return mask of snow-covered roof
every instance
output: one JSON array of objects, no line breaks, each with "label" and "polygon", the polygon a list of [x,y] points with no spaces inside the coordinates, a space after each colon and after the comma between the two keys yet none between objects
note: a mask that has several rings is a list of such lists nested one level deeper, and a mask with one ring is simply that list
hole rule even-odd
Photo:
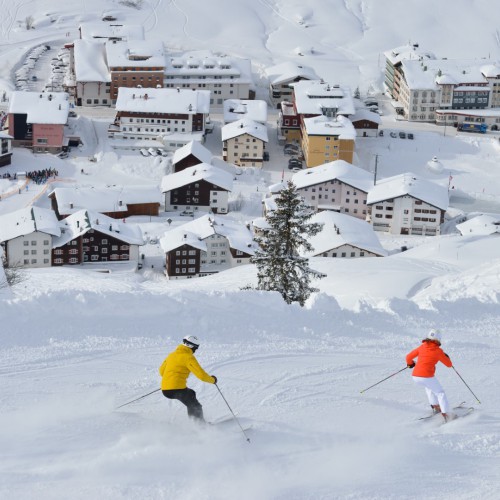
[{"label": "snow-covered roof", "polygon": [[191,155],[197,158],[202,163],[211,163],[213,156],[210,150],[209,150],[199,142],[195,141],[191,141],[175,151],[173,157],[173,164],[176,164],[185,158]]},{"label": "snow-covered roof", "polygon": [[111,80],[109,71],[107,65],[106,58],[105,43],[102,41],[76,39],[74,43],[74,60],[76,81],[81,82],[110,82]]},{"label": "snow-covered roof", "polygon": [[9,113],[16,114],[27,114],[27,123],[34,124],[67,124],[69,109],[68,94],[64,92],[41,92],[15,91],[11,94],[9,108]]},{"label": "snow-covered roof", "polygon": [[70,214],[75,213],[83,209],[87,209],[98,212],[126,212],[129,204],[154,203],[160,203],[161,199],[161,194],[159,188],[155,186],[113,186],[111,187],[70,187],[56,188],[48,195],[56,198],[59,214]]},{"label": "snow-covered roof", "polygon": [[365,120],[370,121],[377,124],[377,125],[381,125],[382,121],[380,116],[378,113],[362,108],[357,108],[354,114],[349,117],[350,121],[354,123],[358,121]]},{"label": "snow-covered roof", "polygon": [[220,83],[231,80],[232,83],[252,83],[251,60],[220,54],[215,54],[208,50],[187,52],[170,58],[166,63],[165,74],[169,79],[169,83],[181,83],[184,76],[188,76],[190,83],[206,83],[216,80]]},{"label": "snow-covered roof", "polygon": [[162,248],[166,253],[186,244],[204,251],[208,250],[204,239],[216,234],[223,236],[228,240],[231,248],[253,255],[257,247],[253,239],[253,234],[247,226],[219,216],[211,214],[208,214],[191,221],[165,233],[164,237],[159,240]]},{"label": "snow-covered roof", "polygon": [[339,136],[337,138],[347,140],[349,139],[356,140],[356,130],[350,120],[340,115],[334,118],[322,115],[303,119],[305,129],[308,135],[331,136]]},{"label": "snow-covered roof", "polygon": [[136,68],[144,67],[149,68],[153,67],[165,68],[165,54],[162,42],[139,40],[130,40],[128,41],[108,41],[106,44],[106,53],[108,65],[111,68],[135,67]]},{"label": "snow-covered roof", "polygon": [[177,89],[167,88],[131,88],[119,87],[116,105],[116,111],[123,111],[141,113],[173,113],[194,115],[199,113],[208,114],[210,110],[210,91],[206,90]]},{"label": "snow-covered roof", "polygon": [[0,131],[0,139],[13,139],[13,137],[6,132],[4,131]]},{"label": "snow-covered roof", "polygon": [[0,242],[8,241],[18,237],[28,235],[37,232],[45,233],[55,236],[60,236],[60,231],[57,218],[53,210],[36,207],[27,207],[22,209],[12,212],[0,216]]},{"label": "snow-covered roof", "polygon": [[52,244],[53,248],[61,247],[70,241],[86,233],[91,229],[95,230],[129,244],[140,245],[144,245],[144,240],[142,232],[138,225],[129,222],[125,223],[94,211],[88,210],[80,210],[59,222],[60,228],[60,236],[53,239]]},{"label": "snow-covered roof", "polygon": [[447,188],[431,181],[425,179],[419,178],[414,174],[410,172],[378,180],[376,185],[369,190],[367,200],[368,205],[382,201],[407,195],[427,203],[442,210],[447,210],[449,203],[449,197]]},{"label": "snow-covered roof", "polygon": [[373,175],[367,171],[351,164],[343,160],[338,160],[299,171],[292,176],[292,183],[299,189],[324,183],[335,179],[366,193],[373,187]]},{"label": "snow-covered roof", "polygon": [[292,82],[299,78],[307,80],[318,80],[319,78],[312,68],[306,66],[298,65],[292,62],[285,62],[266,68],[264,73],[272,85],[282,84],[288,82]]},{"label": "snow-covered roof", "polygon": [[500,234],[500,215],[495,215],[481,214],[455,226],[463,236],[480,235]]},{"label": "snow-covered roof", "polygon": [[244,118],[225,125],[221,128],[222,141],[224,141],[247,134],[260,140],[267,143],[268,141],[268,136],[267,127],[263,124],[254,121],[247,118]]},{"label": "snow-covered roof", "polygon": [[484,65],[480,69],[481,73],[487,78],[500,78],[500,65],[497,61],[497,63]]},{"label": "snow-covered roof", "polygon": [[294,90],[295,105],[298,113],[306,115],[321,115],[326,109],[335,109],[337,114],[348,115],[354,114],[355,110],[353,99],[350,89],[336,84],[335,85],[319,80],[309,81],[308,79],[289,84]]},{"label": "snow-covered roof", "polygon": [[167,175],[162,178],[161,185],[161,189],[162,193],[168,192],[183,186],[203,180],[230,192],[233,187],[233,176],[229,173],[206,163],[199,163],[201,164],[186,168],[179,172]]},{"label": "snow-covered roof", "polygon": [[385,52],[384,53],[385,57],[394,65],[395,65],[405,60],[422,60],[426,61],[430,59],[435,59],[435,57],[432,53],[423,51],[419,48],[418,44],[409,44],[402,46],[398,47]]},{"label": "snow-covered roof", "polygon": [[[407,84],[410,89],[437,89],[437,85],[465,85],[481,84],[485,86],[479,90],[488,90],[487,86],[488,81],[483,71],[485,68],[489,68],[489,72],[496,72],[491,69],[498,66],[497,61],[490,61],[471,59],[432,59],[424,61],[408,60],[403,62],[403,70]],[[466,86],[463,90],[468,90]]]},{"label": "snow-covered roof", "polygon": [[230,99],[226,99],[223,104],[224,122],[227,123],[239,120],[244,117],[265,124],[267,121],[267,103],[262,100],[250,100]]},{"label": "snow-covered roof", "polygon": [[323,229],[316,235],[309,238],[308,240],[313,247],[313,251],[308,253],[312,257],[345,245],[349,245],[382,256],[387,255],[387,251],[383,249],[371,225],[367,222],[352,216],[332,211],[325,210],[314,214],[309,221],[309,223],[318,223],[323,224]]},{"label": "snow-covered roof", "polygon": [[144,40],[144,27],[141,25],[135,25],[107,24],[102,22],[96,23],[89,22],[87,23],[81,23],[79,27],[81,36],[82,39],[89,40],[102,38],[103,39],[134,40]]}]

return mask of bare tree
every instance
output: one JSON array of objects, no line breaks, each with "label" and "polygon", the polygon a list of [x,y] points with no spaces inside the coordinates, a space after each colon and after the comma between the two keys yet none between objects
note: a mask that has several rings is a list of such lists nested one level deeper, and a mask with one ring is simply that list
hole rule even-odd
[{"label": "bare tree", "polygon": [[5,256],[3,254],[2,259],[5,274],[5,278],[0,278],[0,288],[11,287],[18,284],[22,282],[26,279],[25,273],[23,272],[23,268],[21,264],[13,264],[9,265],[6,261]]},{"label": "bare tree", "polygon": [[141,9],[143,2],[143,0],[119,0],[119,3],[125,6],[134,8],[139,9]]}]

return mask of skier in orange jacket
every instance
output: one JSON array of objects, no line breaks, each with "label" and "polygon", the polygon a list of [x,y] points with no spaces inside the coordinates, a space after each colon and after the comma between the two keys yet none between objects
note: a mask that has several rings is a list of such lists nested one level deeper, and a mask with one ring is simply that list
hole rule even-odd
[{"label": "skier in orange jacket", "polygon": [[206,373],[195,358],[194,353],[198,348],[200,343],[197,337],[193,336],[185,336],[181,344],[171,353],[167,357],[159,368],[159,372],[162,377],[161,386],[162,392],[164,396],[170,399],[176,399],[183,403],[187,408],[188,416],[204,421],[202,406],[197,399],[195,391],[187,387],[187,379],[191,372],[201,380],[208,383],[217,384],[217,378]]},{"label": "skier in orange jacket", "polygon": [[[426,391],[428,399],[434,413],[441,413],[446,421],[453,418],[449,411],[449,404],[445,393],[441,385],[435,376],[436,363],[441,362],[448,367],[452,367],[452,363],[449,357],[441,348],[441,335],[438,330],[432,329],[419,347],[407,354],[406,361],[408,368],[414,368],[412,374],[415,383],[424,387]],[[416,357],[418,362],[413,362]]]}]

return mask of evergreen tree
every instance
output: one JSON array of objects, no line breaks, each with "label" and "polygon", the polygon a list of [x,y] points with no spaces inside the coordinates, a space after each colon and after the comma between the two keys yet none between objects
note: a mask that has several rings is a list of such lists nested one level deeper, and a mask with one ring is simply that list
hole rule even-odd
[{"label": "evergreen tree", "polygon": [[258,290],[278,291],[287,303],[298,302],[303,306],[308,297],[317,290],[310,285],[311,279],[322,277],[321,274],[309,268],[308,258],[299,255],[299,251],[313,251],[312,247],[306,238],[317,234],[322,228],[321,224],[306,222],[312,217],[313,213],[305,203],[297,191],[295,186],[290,180],[286,186],[276,198],[276,209],[267,213],[266,220],[269,226],[262,231],[262,235],[255,238],[260,247],[252,259],[258,270]]}]

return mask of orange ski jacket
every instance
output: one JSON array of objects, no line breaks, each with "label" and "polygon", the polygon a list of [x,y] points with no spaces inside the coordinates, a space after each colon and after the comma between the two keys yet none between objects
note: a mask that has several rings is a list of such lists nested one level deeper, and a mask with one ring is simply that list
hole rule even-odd
[{"label": "orange ski jacket", "polygon": [[411,364],[415,358],[417,358],[416,365],[412,373],[413,376],[428,378],[435,376],[435,366],[439,361],[448,367],[452,367],[452,363],[450,359],[436,342],[423,341],[421,345],[407,354],[406,359],[407,364]]},{"label": "orange ski jacket", "polygon": [[161,390],[185,389],[187,386],[187,379],[191,372],[201,380],[208,383],[215,383],[215,378],[206,373],[199,364],[190,348],[181,343],[173,352],[168,355],[159,368],[159,372],[162,377],[161,386]]}]

